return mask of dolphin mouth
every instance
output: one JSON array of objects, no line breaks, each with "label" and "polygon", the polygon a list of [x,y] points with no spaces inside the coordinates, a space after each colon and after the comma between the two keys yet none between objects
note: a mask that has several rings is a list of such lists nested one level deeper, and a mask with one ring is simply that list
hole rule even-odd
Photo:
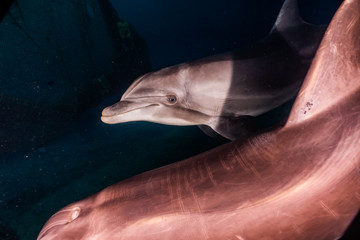
[{"label": "dolphin mouth", "polygon": [[131,113],[133,113],[137,110],[138,110],[155,106],[159,106],[159,104],[130,101],[128,100],[121,100],[121,101],[110,106],[105,108],[102,112],[101,120],[105,123],[112,124],[124,122],[135,121],[139,120],[137,119],[131,119]]}]

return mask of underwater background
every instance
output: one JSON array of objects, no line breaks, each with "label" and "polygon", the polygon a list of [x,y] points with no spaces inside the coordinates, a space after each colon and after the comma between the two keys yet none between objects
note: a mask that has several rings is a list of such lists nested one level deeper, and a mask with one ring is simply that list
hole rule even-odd
[{"label": "underwater background", "polygon": [[[178,127],[142,122],[107,125],[100,121],[101,112],[103,108],[119,100],[122,94],[135,78],[147,72],[180,63],[244,47],[265,38],[272,27],[283,1],[279,0],[185,0],[181,1],[147,0],[18,0],[3,2],[0,26],[0,240],[26,240],[35,239],[46,221],[52,214],[66,205],[95,193],[108,186],[131,176],[190,157],[227,142],[209,137],[196,127]],[[305,21],[315,24],[328,24],[341,1],[337,0],[300,0],[300,12]]]}]

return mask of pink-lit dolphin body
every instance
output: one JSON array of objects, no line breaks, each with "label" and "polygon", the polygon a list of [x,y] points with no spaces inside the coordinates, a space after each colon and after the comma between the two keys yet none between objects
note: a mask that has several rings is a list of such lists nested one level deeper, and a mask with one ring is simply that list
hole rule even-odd
[{"label": "pink-lit dolphin body", "polygon": [[210,135],[217,134],[232,140],[245,138],[255,133],[259,128],[253,124],[253,117],[258,117],[296,97],[320,42],[325,31],[325,27],[314,26],[304,22],[299,15],[297,0],[286,0],[281,9],[275,24],[270,34],[262,41],[243,49],[165,68],[155,72],[146,74],[137,79],[126,91],[119,102],[104,109],[102,115],[102,121],[109,124],[137,121],[146,121],[177,126],[196,125]]},{"label": "pink-lit dolphin body", "polygon": [[320,240],[336,239],[341,236],[360,208],[360,150],[359,146],[360,134],[360,0],[345,0],[335,15],[319,48],[285,126],[277,130],[265,133],[244,141],[235,141],[189,159],[141,174],[111,186],[92,196],[69,205],[52,216],[45,225],[39,235],[38,240],[132,240],[136,239],[149,240],[161,239],[182,240],[194,239],[201,240],[234,240],[287,239],[298,240],[309,239]]}]

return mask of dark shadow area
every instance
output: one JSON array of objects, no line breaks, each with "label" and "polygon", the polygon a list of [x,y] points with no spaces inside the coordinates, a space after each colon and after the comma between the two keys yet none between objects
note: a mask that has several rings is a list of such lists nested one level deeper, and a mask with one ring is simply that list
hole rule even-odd
[{"label": "dark shadow area", "polygon": [[[233,133],[235,138],[245,138],[254,134],[254,131],[261,131],[277,124],[286,119],[291,109],[291,103],[295,97],[305,77],[313,56],[315,53],[315,48],[311,56],[300,56],[279,33],[275,31],[269,37],[259,44],[250,47],[244,50],[240,50],[233,53],[233,69],[232,80],[227,98],[233,100],[224,103],[222,114],[225,124],[221,121],[218,128],[226,132]],[[247,112],[256,111],[260,108],[266,109],[264,114],[259,115],[254,118],[250,116],[243,120],[244,117],[238,117],[242,111]],[[321,39],[321,34],[308,36],[316,40],[316,48],[319,43]],[[237,124],[242,125],[241,129],[236,127]],[[230,125],[225,123],[230,121]],[[289,101],[290,105],[285,103]]]},{"label": "dark shadow area", "polygon": [[353,240],[360,239],[360,212],[358,212],[358,213],[354,219],[349,226],[344,234],[339,240]]},{"label": "dark shadow area", "polygon": [[2,0],[0,4],[0,22],[1,22],[11,6],[16,0]]},{"label": "dark shadow area", "polygon": [[[269,36],[262,41],[246,48],[234,51],[232,55],[233,67],[232,79],[227,98],[230,100],[224,103],[222,112],[223,120],[220,120],[217,128],[235,138],[239,139],[244,138],[263,131],[283,123],[286,119],[290,112],[292,104],[302,84],[312,60],[321,41],[326,28],[305,24],[298,25],[294,22],[296,27],[291,27],[284,30],[273,30]],[[250,112],[264,107],[264,113],[259,115],[242,116],[241,111]],[[285,17],[285,22],[292,21],[291,15]],[[336,7],[333,11],[329,10],[323,12],[335,14]],[[284,12],[291,12],[290,9]],[[330,21],[331,17],[327,20]]]}]

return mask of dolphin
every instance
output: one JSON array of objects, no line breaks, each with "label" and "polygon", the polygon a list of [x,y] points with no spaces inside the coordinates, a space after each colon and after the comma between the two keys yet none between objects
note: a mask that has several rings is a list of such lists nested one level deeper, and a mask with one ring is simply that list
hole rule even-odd
[{"label": "dolphin", "polygon": [[314,26],[304,22],[300,17],[298,11],[298,4],[296,0],[286,0],[268,37],[262,41],[247,48],[165,68],[139,77],[126,91],[119,102],[103,110],[101,120],[106,123],[112,124],[133,121],[147,121],[171,125],[197,125],[209,135],[219,135],[231,140],[243,138],[253,134],[261,127],[251,118],[260,116],[296,97],[306,73],[326,28],[322,26]]},{"label": "dolphin", "polygon": [[360,150],[359,146],[360,132],[360,0],[345,0],[336,13],[328,28],[285,125],[277,129],[260,134],[247,139],[230,142],[197,156],[138,175],[108,187],[98,193],[83,200],[71,204],[53,215],[46,223],[36,240],[124,240],[140,239],[145,240],[165,239],[178,240],[192,239],[203,240],[229,240],[287,239],[298,240],[309,239],[319,240],[338,239],[343,233],[360,208]]}]

